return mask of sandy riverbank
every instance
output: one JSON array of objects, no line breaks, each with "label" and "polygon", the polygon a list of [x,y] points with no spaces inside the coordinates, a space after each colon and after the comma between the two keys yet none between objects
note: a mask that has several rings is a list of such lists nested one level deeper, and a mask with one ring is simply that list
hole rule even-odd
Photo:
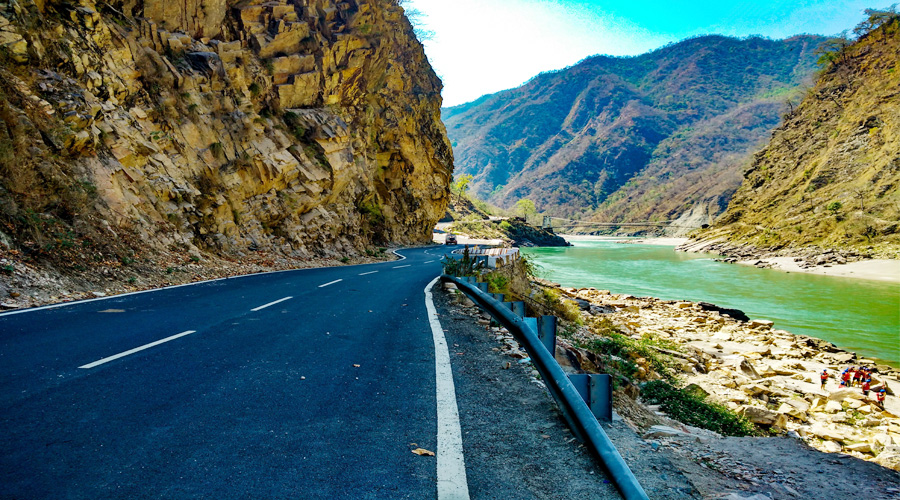
[{"label": "sandy riverbank", "polygon": [[799,272],[849,278],[873,280],[900,283],[900,259],[873,259],[864,254],[860,254],[852,250],[840,249],[819,249],[812,247],[780,250],[776,252],[766,251],[750,246],[744,246],[716,240],[690,241],[676,247],[676,251],[717,254],[723,256],[723,261],[790,272]]},{"label": "sandy riverbank", "polygon": [[900,283],[900,261],[896,260],[880,259],[864,260],[842,264],[829,264],[811,267],[801,267],[801,262],[796,262],[793,257],[770,257],[772,258],[746,260],[737,262],[741,264],[759,266],[759,261],[774,269],[789,272],[800,272],[840,277],[863,279]]}]

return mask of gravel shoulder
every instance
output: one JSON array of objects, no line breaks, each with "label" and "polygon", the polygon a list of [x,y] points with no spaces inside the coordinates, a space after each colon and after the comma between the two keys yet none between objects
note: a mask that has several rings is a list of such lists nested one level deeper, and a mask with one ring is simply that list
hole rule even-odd
[{"label": "gravel shoulder", "polygon": [[[470,494],[472,499],[514,498],[519,499],[616,499],[620,497],[600,465],[574,437],[545,387],[533,377],[531,365],[502,353],[506,348],[486,326],[478,323],[478,309],[461,307],[448,292],[435,290],[434,301],[449,345],[459,408]],[[605,427],[651,499],[701,499],[689,483],[664,455],[656,453],[621,420]]]}]

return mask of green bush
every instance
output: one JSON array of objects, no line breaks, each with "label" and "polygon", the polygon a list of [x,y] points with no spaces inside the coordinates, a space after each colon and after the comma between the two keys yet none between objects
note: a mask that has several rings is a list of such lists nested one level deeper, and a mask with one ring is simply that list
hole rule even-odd
[{"label": "green bush", "polygon": [[745,417],[737,415],[721,404],[706,401],[706,395],[698,392],[693,392],[678,388],[665,381],[650,381],[641,386],[641,397],[646,401],[652,404],[659,404],[664,412],[672,418],[686,424],[714,431],[727,436],[751,436],[760,435],[760,430]]},{"label": "green bush", "polygon": [[470,257],[469,250],[467,246],[464,251],[462,259],[456,259],[450,256],[444,256],[441,261],[443,268],[443,273],[450,276],[459,277],[480,275],[484,267],[484,262]]},{"label": "green bush", "polygon": [[510,281],[507,277],[497,271],[486,274],[485,278],[488,284],[488,289],[490,293],[500,293],[505,294],[509,293],[508,288]]}]

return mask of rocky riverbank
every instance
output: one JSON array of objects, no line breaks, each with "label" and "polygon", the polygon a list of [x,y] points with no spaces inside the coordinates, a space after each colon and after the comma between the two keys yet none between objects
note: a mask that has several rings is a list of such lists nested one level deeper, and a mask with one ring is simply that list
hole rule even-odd
[{"label": "rocky riverbank", "polygon": [[[900,500],[900,474],[869,460],[860,460],[848,454],[827,454],[807,445],[806,441],[792,437],[723,437],[712,432],[683,424],[664,415],[657,406],[644,406],[634,399],[637,395],[634,386],[626,386],[614,396],[616,415],[613,424],[604,424],[605,430],[641,484],[654,499],[765,500],[843,500],[850,497]],[[500,374],[521,366],[535,384],[542,385],[537,371],[531,366],[527,354],[506,329],[492,325],[490,318],[450,284],[443,286],[454,298],[459,311],[483,328],[485,337],[497,341],[492,350],[503,356],[497,368]],[[586,369],[590,363],[585,350],[573,345],[578,343],[577,337],[591,334],[581,327],[575,337],[557,340],[556,358],[568,372]],[[620,307],[624,313],[626,307],[641,307],[628,303],[632,298],[603,293],[604,300],[590,301],[577,298],[598,314],[605,310],[614,319]],[[570,289],[569,298],[594,295]],[[687,314],[690,308],[678,308],[674,310]]]},{"label": "rocky riverbank", "polygon": [[[900,388],[900,371],[872,360],[858,359],[854,353],[843,351],[829,342],[776,329],[771,321],[752,319],[745,321],[734,319],[738,312],[722,310],[710,304],[672,301],[615,294],[605,290],[560,288],[569,298],[578,304],[583,316],[601,316],[610,320],[625,334],[636,339],[651,337],[667,340],[678,347],[664,352],[673,359],[685,383],[691,384],[763,428],[801,440],[821,451],[846,454],[900,471],[900,400],[894,391]],[[888,394],[884,410],[875,404],[873,391],[868,398],[857,388],[841,388],[834,377],[821,389],[818,374],[825,368],[834,376],[850,365],[864,365],[874,369],[872,389],[886,388]],[[574,345],[588,343],[593,333],[580,328],[571,341]],[[646,379],[660,378],[645,361],[636,360]]]}]

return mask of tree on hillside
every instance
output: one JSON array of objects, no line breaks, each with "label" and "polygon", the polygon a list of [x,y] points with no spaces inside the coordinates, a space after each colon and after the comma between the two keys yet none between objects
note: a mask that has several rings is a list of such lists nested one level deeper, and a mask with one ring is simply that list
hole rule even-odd
[{"label": "tree on hillside", "polygon": [[527,219],[528,216],[536,213],[537,211],[534,202],[528,199],[519,199],[514,206],[514,212],[518,214]]},{"label": "tree on hillside", "polygon": [[888,23],[900,16],[897,10],[897,4],[894,4],[884,10],[874,9],[865,9],[865,13],[868,17],[854,28],[853,32],[858,38],[862,37]]},{"label": "tree on hillside", "polygon": [[457,203],[459,203],[463,194],[467,191],[470,183],[473,179],[473,175],[469,174],[463,174],[456,178],[455,182],[453,184],[453,189],[458,193]]}]

